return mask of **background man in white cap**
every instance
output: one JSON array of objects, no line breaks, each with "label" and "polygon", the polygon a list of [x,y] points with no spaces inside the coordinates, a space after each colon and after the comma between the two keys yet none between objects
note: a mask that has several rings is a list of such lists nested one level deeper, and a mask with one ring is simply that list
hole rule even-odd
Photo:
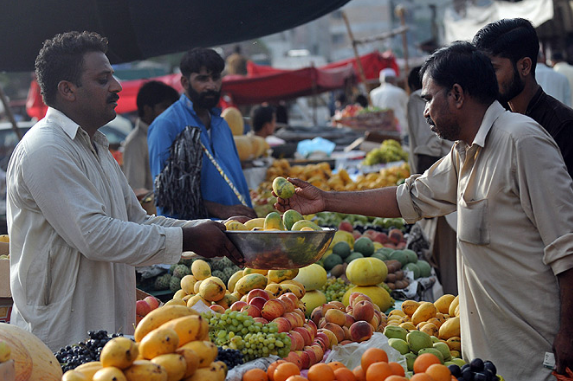
[{"label": "background man in white cap", "polygon": [[404,90],[396,85],[396,72],[390,68],[386,68],[380,71],[380,86],[372,90],[370,94],[372,105],[384,109],[388,108],[393,109],[395,116],[398,120],[399,125],[398,129],[403,137],[407,134],[407,111],[408,95]]}]

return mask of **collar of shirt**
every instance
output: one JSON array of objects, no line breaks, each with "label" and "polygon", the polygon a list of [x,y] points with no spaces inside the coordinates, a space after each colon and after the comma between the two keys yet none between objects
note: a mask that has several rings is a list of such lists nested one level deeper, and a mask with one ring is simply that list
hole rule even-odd
[{"label": "collar of shirt", "polygon": [[539,88],[531,99],[528,105],[526,110],[525,115],[530,115],[531,111],[542,98],[542,97],[545,93],[540,85]]},{"label": "collar of shirt", "polygon": [[141,118],[137,118],[135,127],[140,129],[146,133],[147,134],[149,126],[148,124],[141,120]]},{"label": "collar of shirt", "polygon": [[[72,120],[59,110],[49,107],[45,118],[47,123],[53,122],[57,125],[61,126],[62,130],[73,140],[75,139],[79,131],[82,138],[89,147],[93,150],[90,138],[86,131],[81,128],[77,123]],[[97,130],[93,137],[92,141],[104,147],[102,148],[108,149],[109,145],[108,141],[104,134]]]},{"label": "collar of shirt", "polygon": [[484,147],[486,138],[494,123],[501,114],[506,111],[503,107],[498,101],[494,101],[488,108],[485,113],[477,133],[470,147],[466,142],[460,141],[456,142],[456,149],[462,158],[465,158],[467,152],[472,149],[477,150],[477,147]]},{"label": "collar of shirt", "polygon": [[[185,105],[188,110],[195,119],[200,121],[200,119],[196,113],[193,107],[193,102],[184,94],[183,93],[182,97],[185,101]],[[215,107],[211,109],[210,109],[209,113],[211,118],[212,121],[213,119],[213,115],[220,115],[222,109]]]}]

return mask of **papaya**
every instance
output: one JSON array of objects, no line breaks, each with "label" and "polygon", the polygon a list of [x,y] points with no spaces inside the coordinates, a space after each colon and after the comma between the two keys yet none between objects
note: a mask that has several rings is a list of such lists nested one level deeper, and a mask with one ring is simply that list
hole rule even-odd
[{"label": "papaya", "polygon": [[271,212],[265,217],[264,226],[264,230],[285,230],[285,228],[281,217],[279,213],[277,212]]},{"label": "papaya", "polygon": [[449,339],[453,337],[460,337],[460,317],[453,317],[446,320],[446,322],[441,325],[439,331],[439,338],[447,341]]},{"label": "papaya", "polygon": [[267,285],[268,280],[264,275],[255,273],[251,273],[253,274],[248,274],[239,279],[235,285],[235,291],[239,292],[240,294],[245,295],[250,291],[255,288],[264,289]]},{"label": "papaya", "polygon": [[412,316],[412,322],[415,326],[421,322],[425,322],[431,318],[435,317],[437,312],[438,312],[434,304],[430,302],[421,302],[420,304]]},{"label": "papaya", "polygon": [[449,313],[449,309],[450,305],[455,298],[455,296],[451,294],[444,294],[435,301],[434,304],[440,313],[447,314]]},{"label": "papaya", "polygon": [[455,316],[456,307],[458,307],[459,303],[459,295],[457,295],[451,302],[449,305],[448,311],[448,315],[453,316]]},{"label": "papaya", "polygon": [[280,198],[287,199],[293,196],[295,192],[295,188],[293,184],[283,177],[279,176],[274,179],[272,184],[272,188],[275,194]]},{"label": "papaya", "polygon": [[289,280],[295,278],[299,272],[299,269],[289,269],[287,270],[269,270],[267,276],[268,280],[271,282],[279,283],[285,280]]}]

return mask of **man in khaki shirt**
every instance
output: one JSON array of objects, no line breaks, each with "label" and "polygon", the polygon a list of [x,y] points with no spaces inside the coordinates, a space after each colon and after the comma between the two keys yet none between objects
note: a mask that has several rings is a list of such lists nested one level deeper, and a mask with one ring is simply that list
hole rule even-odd
[{"label": "man in khaki shirt", "polygon": [[456,141],[454,149],[423,174],[410,177],[403,185],[359,192],[325,192],[298,179],[290,179],[297,187],[295,196],[289,199],[279,199],[275,207],[282,211],[293,208],[304,214],[315,213],[323,210],[391,217],[401,216],[411,223],[424,217],[436,217],[458,210],[458,282],[463,356],[467,361],[477,357],[494,361],[500,374],[508,381],[552,380],[551,371],[542,364],[546,353],[555,353],[557,371],[564,372],[566,366],[573,368],[573,200],[573,184],[556,144],[549,134],[530,118],[507,111],[497,102],[497,84],[494,70],[488,58],[468,43],[456,43],[438,51],[427,60],[421,70],[423,81],[422,97],[426,102],[425,115],[433,131],[443,138]]}]

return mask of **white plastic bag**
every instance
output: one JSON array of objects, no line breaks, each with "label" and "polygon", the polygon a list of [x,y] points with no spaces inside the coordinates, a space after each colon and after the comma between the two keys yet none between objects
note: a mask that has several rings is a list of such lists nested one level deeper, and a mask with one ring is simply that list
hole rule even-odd
[{"label": "white plastic bag", "polygon": [[229,371],[226,377],[225,381],[241,381],[243,374],[249,370],[258,368],[266,371],[270,365],[280,359],[278,356],[271,355],[271,356],[256,359],[235,367]]},{"label": "white plastic bag", "polygon": [[344,345],[338,345],[331,349],[330,353],[326,358],[325,363],[337,361],[343,363],[350,371],[361,364],[361,356],[368,348],[380,348],[387,352],[389,362],[396,362],[403,366],[405,372],[407,369],[406,358],[388,344],[388,338],[382,333],[376,331],[368,341],[357,343],[352,343]]}]

